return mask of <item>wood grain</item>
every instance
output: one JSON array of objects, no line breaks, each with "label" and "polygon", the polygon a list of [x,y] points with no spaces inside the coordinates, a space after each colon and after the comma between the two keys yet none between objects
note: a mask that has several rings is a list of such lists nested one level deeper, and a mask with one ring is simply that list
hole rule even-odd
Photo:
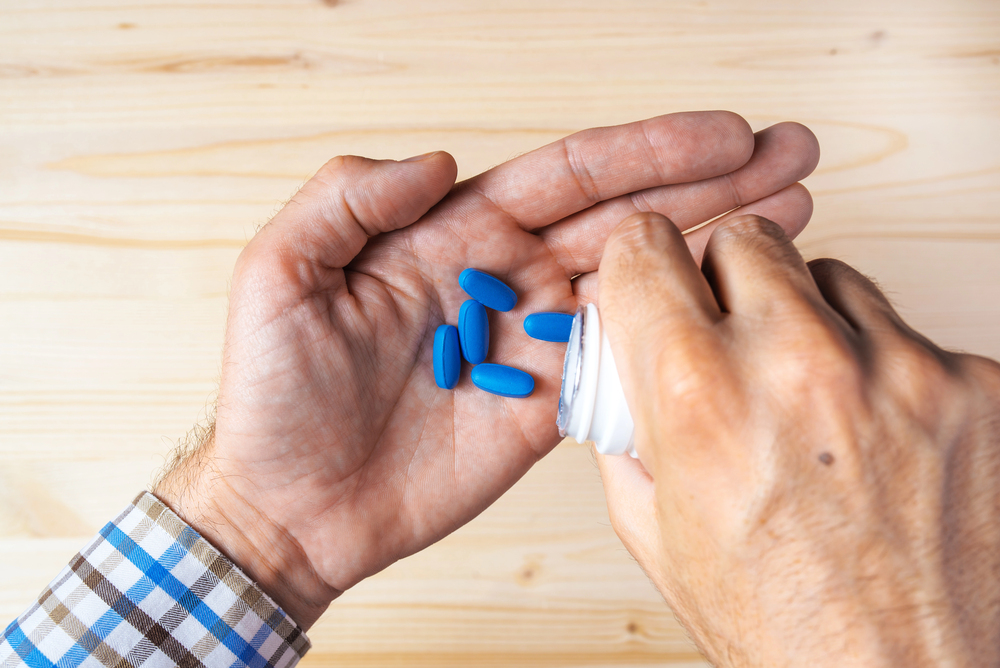
[{"label": "wood grain", "polygon": [[[7,0],[0,13],[0,620],[17,615],[87,538],[147,483],[171,446],[202,415],[217,381],[229,273],[239,249],[297,187],[329,157],[346,153],[397,158],[442,148],[455,154],[464,178],[572,131],[684,109],[727,108],[745,115],[757,129],[786,118],[810,124],[824,145],[820,168],[807,182],[817,202],[813,222],[799,241],[805,254],[840,256],[879,280],[912,324],[943,345],[1000,358],[1000,5],[991,0],[806,3],[791,0],[575,1],[489,3],[476,0],[377,3],[370,0],[308,0],[156,4],[133,1]],[[566,442],[484,515],[440,543],[346,593],[310,633],[316,646],[305,665],[371,666],[480,665],[568,666],[705,665],[608,526],[599,479],[587,448]]]}]

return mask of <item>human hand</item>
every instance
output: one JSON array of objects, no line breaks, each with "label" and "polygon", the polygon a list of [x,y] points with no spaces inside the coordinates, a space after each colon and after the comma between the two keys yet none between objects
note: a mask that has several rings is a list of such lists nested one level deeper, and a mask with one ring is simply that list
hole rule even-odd
[{"label": "human hand", "polygon": [[873,283],[843,263],[822,259],[806,264],[779,226],[756,216],[736,217],[714,230],[700,271],[677,228],[661,216],[650,214],[629,217],[609,239],[600,268],[601,311],[636,426],[636,445],[640,458],[598,456],[613,526],[711,662],[718,666],[996,666],[1000,633],[1000,365],[984,358],[945,352],[908,327]]},{"label": "human hand", "polygon": [[[559,347],[529,339],[520,327],[525,314],[540,310],[574,311],[593,280],[607,235],[622,217],[641,208],[666,212],[688,228],[738,206],[778,219],[793,236],[808,222],[812,201],[798,181],[814,168],[819,152],[813,135],[799,124],[781,124],[754,136],[742,118],[724,111],[673,115],[624,126],[586,131],[516,159],[455,186],[455,160],[440,152],[407,163],[343,157],[329,162],[244,249],[234,271],[214,438],[175,467],[154,491],[233,558],[301,624],[308,628],[337,594],[388,565],[431,544],[479,514],[560,440],[554,423],[562,356]],[[536,392],[528,399],[501,399],[470,386],[467,368],[454,392],[437,388],[432,371],[432,342],[437,325],[455,321],[464,296],[456,278],[466,267],[477,267],[506,281],[520,295],[517,307],[509,313],[491,313],[491,359],[523,369],[536,377]],[[705,244],[709,228],[690,235],[692,245]]]}]

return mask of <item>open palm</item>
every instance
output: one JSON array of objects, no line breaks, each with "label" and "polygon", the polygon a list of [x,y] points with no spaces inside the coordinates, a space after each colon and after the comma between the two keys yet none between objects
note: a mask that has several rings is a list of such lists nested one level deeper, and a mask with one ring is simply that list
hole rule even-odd
[{"label": "open palm", "polygon": [[[444,152],[405,162],[339,158],[326,165],[246,247],[235,269],[214,441],[209,447],[214,493],[227,499],[226,522],[256,545],[252,558],[235,547],[237,561],[266,586],[296,595],[274,594],[301,624],[310,625],[333,596],[398,559],[424,548],[482,512],[558,442],[555,420],[563,346],[530,339],[521,328],[525,315],[540,310],[572,313],[582,303],[596,300],[596,272],[606,237],[621,219],[638,210],[660,211],[685,230],[738,207],[775,220],[794,236],[810,218],[811,200],[798,181],[812,170],[819,156],[815,139],[803,126],[782,123],[754,136],[743,119],[723,111],[671,115],[620,127],[586,131],[509,162],[455,186],[455,161]],[[501,398],[473,387],[466,364],[455,391],[437,388],[432,368],[432,342],[438,324],[455,323],[464,295],[457,276],[471,266],[502,278],[520,296],[516,307],[508,313],[490,312],[489,360],[524,369],[536,379],[535,394],[525,399]],[[708,225],[688,235],[690,246],[699,253],[712,229]],[[231,542],[222,528],[215,537]]]}]

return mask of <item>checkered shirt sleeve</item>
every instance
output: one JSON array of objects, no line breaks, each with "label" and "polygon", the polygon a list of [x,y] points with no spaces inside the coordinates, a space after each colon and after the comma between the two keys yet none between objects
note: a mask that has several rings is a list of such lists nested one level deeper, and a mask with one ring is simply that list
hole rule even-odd
[{"label": "checkered shirt sleeve", "polygon": [[186,668],[292,668],[311,646],[302,629],[228,559],[149,492],[141,493],[116,519],[105,526],[44,591],[36,602],[0,635],[0,668],[27,666],[34,668],[155,668],[179,666]]}]

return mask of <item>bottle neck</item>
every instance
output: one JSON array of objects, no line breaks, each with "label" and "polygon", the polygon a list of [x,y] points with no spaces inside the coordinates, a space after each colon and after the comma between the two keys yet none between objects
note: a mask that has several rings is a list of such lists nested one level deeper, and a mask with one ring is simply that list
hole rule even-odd
[{"label": "bottle neck", "polygon": [[598,451],[604,454],[635,454],[633,439],[634,426],[626,401],[608,339],[602,327],[597,306],[590,304],[576,313],[564,363],[558,422],[561,435],[571,437],[580,442],[593,441]]}]

